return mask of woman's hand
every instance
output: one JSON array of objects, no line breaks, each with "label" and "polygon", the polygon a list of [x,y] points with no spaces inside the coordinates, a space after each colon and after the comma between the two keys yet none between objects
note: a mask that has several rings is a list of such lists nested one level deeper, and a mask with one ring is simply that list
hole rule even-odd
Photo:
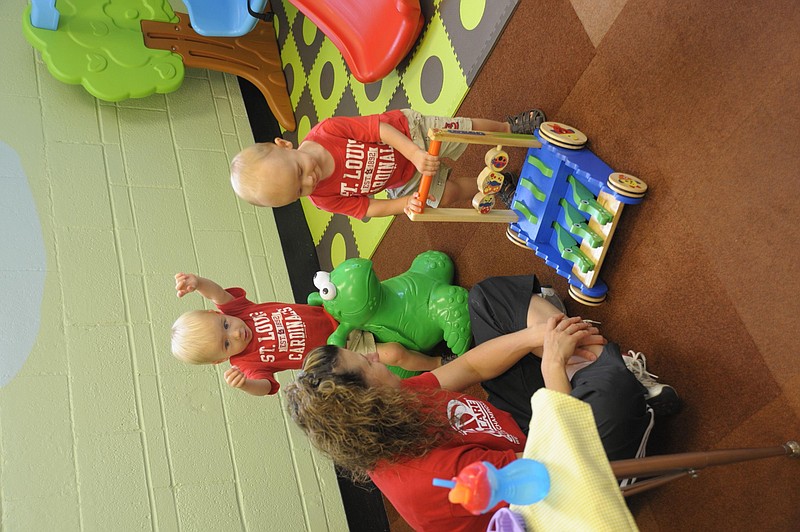
[{"label": "woman's hand", "polygon": [[178,273],[175,276],[176,285],[175,286],[176,291],[179,298],[189,293],[193,292],[197,289],[199,281],[197,276],[193,274]]},{"label": "woman's hand", "polygon": [[549,318],[545,329],[542,359],[543,363],[565,367],[572,356],[577,353],[588,360],[595,360],[597,356],[585,349],[579,349],[578,345],[601,344],[605,343],[605,339],[600,336],[597,328],[585,322],[579,317],[568,318],[561,314]]},{"label": "woman's hand", "polygon": [[602,346],[608,343],[607,339],[602,335],[597,327],[591,323],[583,322],[588,325],[586,332],[589,333],[578,340],[574,355],[592,361],[596,360],[598,355],[591,350],[586,348],[588,346],[597,345]]},{"label": "woman's hand", "polygon": [[[564,393],[570,393],[572,388],[568,378],[566,368],[570,359],[576,352],[577,346],[598,335],[592,333],[599,332],[591,325],[585,322],[579,317],[568,318],[562,314],[558,314],[549,318],[545,326],[544,340],[541,371],[546,388]],[[590,360],[595,360],[596,356],[587,349],[579,350],[583,356]]]}]

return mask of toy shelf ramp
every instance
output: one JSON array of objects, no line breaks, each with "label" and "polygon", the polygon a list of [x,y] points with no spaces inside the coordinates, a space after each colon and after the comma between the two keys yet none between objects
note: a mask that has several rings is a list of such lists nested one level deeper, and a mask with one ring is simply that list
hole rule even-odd
[{"label": "toy shelf ramp", "polygon": [[[389,109],[412,108],[427,115],[456,116],[459,107],[518,4],[520,0],[493,0],[489,2],[476,2],[474,7],[462,13],[463,0],[420,0],[425,23],[417,43],[399,66],[380,81],[366,84],[359,81],[333,42],[314,26],[311,20],[288,0],[274,0],[269,4],[275,14],[281,58],[297,123],[297,132],[284,132],[284,138],[298,145],[310,129],[320,121],[332,116],[350,116],[382,113]],[[390,217],[378,218],[362,221],[321,211],[306,200],[301,201],[322,269],[330,269],[349,257],[371,257],[392,221]],[[340,2],[329,2],[339,10]]]}]

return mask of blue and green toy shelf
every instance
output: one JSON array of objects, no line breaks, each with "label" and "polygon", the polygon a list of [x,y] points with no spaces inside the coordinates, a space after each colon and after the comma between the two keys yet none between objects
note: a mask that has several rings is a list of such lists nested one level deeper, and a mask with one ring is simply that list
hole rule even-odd
[{"label": "blue and green toy shelf", "polygon": [[[441,141],[498,146],[486,155],[486,164],[501,151],[503,145],[529,148],[526,156],[509,210],[492,210],[487,213],[458,208],[432,208],[406,214],[413,221],[476,222],[508,223],[507,236],[515,244],[532,250],[569,281],[570,296],[583,304],[598,305],[605,300],[609,288],[599,277],[599,272],[624,205],[641,203],[648,186],[636,177],[615,171],[584,146],[588,140],[583,133],[568,125],[550,121],[542,123],[533,135],[433,128],[427,132],[430,143],[429,153],[437,156]],[[423,176],[418,193],[423,205],[431,181]],[[480,174],[477,181],[480,191],[484,175]]]},{"label": "blue and green toy shelf", "polygon": [[529,148],[523,165],[511,208],[518,216],[518,221],[509,225],[507,235],[512,242],[531,249],[559,274],[569,281],[570,296],[587,305],[598,305],[605,300],[608,290],[607,284],[599,278],[599,272],[624,205],[641,203],[648,185],[633,176],[616,172],[588,149],[582,146],[586,137],[572,127],[552,122],[545,122],[534,134],[542,143],[541,148]]}]

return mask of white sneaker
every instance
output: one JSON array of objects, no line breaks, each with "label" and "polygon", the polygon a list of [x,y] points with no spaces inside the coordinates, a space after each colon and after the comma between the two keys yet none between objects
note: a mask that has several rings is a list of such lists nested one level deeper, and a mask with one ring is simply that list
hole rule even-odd
[{"label": "white sneaker", "polygon": [[655,414],[659,416],[676,414],[681,408],[681,401],[673,387],[669,385],[660,383],[656,380],[658,376],[647,371],[645,355],[640,352],[636,352],[629,350],[627,354],[622,355],[626,366],[634,375],[637,379],[647,390],[646,400],[653,410]]}]

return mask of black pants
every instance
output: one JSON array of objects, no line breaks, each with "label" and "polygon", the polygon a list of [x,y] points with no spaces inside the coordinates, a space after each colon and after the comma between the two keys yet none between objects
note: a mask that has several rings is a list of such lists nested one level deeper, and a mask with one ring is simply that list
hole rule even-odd
[{"label": "black pants", "polygon": [[[650,420],[645,399],[646,390],[626,367],[616,344],[608,343],[596,362],[578,371],[573,377],[571,395],[587,403],[591,406],[602,442],[609,460],[632,458],[636,455]],[[527,311],[532,294],[539,292],[540,286],[535,276],[491,277],[475,285],[470,292],[469,307],[472,330],[476,345],[502,335],[526,328]],[[482,384],[488,395],[488,400],[495,406],[510,413],[523,431],[527,434],[531,416],[530,400],[534,392],[545,385],[541,372],[541,359],[533,355],[527,355],[503,374]]]}]

